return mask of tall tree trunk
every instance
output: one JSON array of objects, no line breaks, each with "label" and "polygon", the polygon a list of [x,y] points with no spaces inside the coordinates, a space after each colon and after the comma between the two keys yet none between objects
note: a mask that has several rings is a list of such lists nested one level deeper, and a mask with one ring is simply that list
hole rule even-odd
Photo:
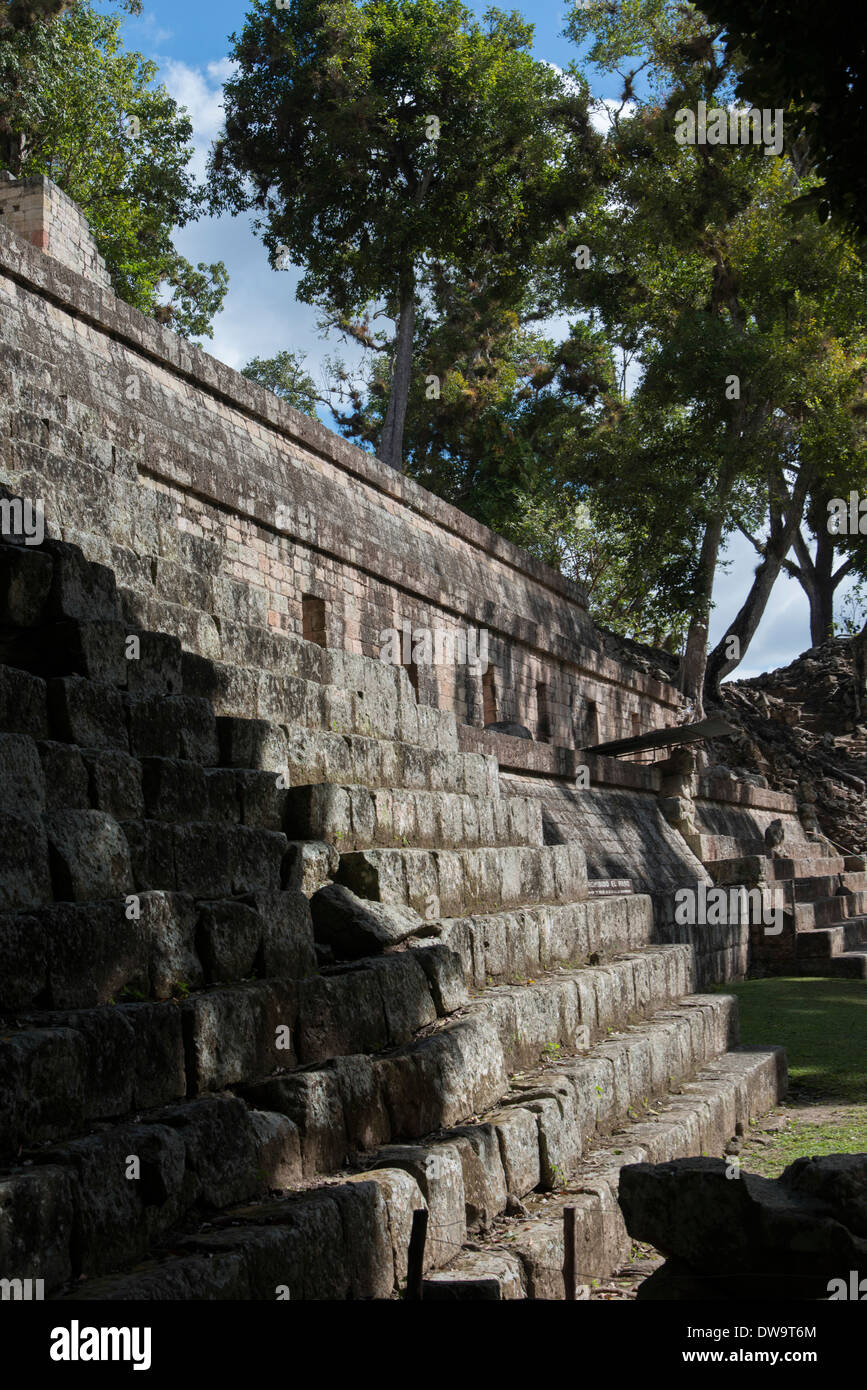
[{"label": "tall tree trunk", "polygon": [[[782,513],[775,505],[772,495],[770,533],[763,558],[756,569],[753,583],[743,605],[723,637],[708,657],[704,686],[704,699],[719,699],[719,682],[740,664],[759,625],[771,593],[802,519],[811,477],[803,469],[797,479],[792,497]],[[737,640],[737,655],[728,655],[731,637]]]},{"label": "tall tree trunk", "polygon": [[402,472],[403,454],[403,437],[411,375],[414,333],[415,307],[414,282],[410,282],[401,288],[401,301],[395,343],[393,368],[390,393],[378,456],[380,460]]},{"label": "tall tree trunk", "polygon": [[826,528],[820,528],[817,534],[817,544],[813,580],[813,593],[809,593],[810,603],[810,622],[811,642],[813,646],[819,646],[833,635],[833,603],[834,595],[839,579],[833,575],[834,543],[833,538]]},{"label": "tall tree trunk", "polygon": [[814,561],[810,554],[809,548],[800,531],[796,533],[793,543],[798,565],[786,563],[787,570],[797,579],[807,596],[810,607],[810,622],[811,644],[818,647],[833,635],[833,617],[834,595],[840,583],[854,568],[854,557],[850,556],[833,572],[833,565],[835,549],[834,538],[824,527],[816,529],[816,557]]},{"label": "tall tree trunk", "polygon": [[863,721],[867,710],[867,621],[861,631],[852,640],[852,647],[854,682],[854,722],[856,726]]},{"label": "tall tree trunk", "polygon": [[696,580],[696,612],[690,624],[678,678],[678,687],[686,698],[694,702],[694,716],[696,720],[703,718],[703,703],[702,696],[707,656],[707,644],[712,593],[717,561],[722,538],[725,503],[731,485],[719,499],[717,512],[708,520],[703,537]]}]

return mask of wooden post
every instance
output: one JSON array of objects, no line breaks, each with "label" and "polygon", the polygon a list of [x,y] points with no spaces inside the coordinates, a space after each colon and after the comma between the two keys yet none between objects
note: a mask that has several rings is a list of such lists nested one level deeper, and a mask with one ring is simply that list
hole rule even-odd
[{"label": "wooden post", "polygon": [[421,1301],[423,1297],[423,1280],[424,1258],[428,1221],[428,1211],[424,1207],[413,1211],[411,1233],[408,1252],[407,1280],[405,1296],[407,1300]]},{"label": "wooden post", "polygon": [[566,1301],[577,1301],[576,1246],[576,1207],[567,1205],[563,1210],[564,1222],[564,1251],[563,1274]]}]

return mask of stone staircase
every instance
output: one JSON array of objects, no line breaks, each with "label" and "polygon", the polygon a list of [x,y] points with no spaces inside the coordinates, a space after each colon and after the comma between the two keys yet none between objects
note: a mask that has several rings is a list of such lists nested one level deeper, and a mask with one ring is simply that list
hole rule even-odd
[{"label": "stone staircase", "polygon": [[782,898],[782,930],[768,933],[760,923],[750,925],[750,953],[752,973],[795,974],[867,979],[867,867],[864,856],[834,852],[832,845],[818,836],[783,842],[771,856],[763,841],[726,841],[723,837],[708,836],[703,861],[716,885],[741,885],[776,890]]},{"label": "stone staircase", "polygon": [[[728,996],[696,994],[692,948],[656,942],[650,897],[591,898],[579,844],[545,844],[539,801],[501,794],[495,758],[460,750],[454,716],[419,704],[404,671],[267,630],[251,620],[221,621],[217,653],[204,651],[214,634],[195,612],[196,571],[182,575],[191,603],[149,600],[69,543],[50,540],[39,547],[0,543],[0,1263],[4,1277],[41,1278],[51,1299],[376,1299],[396,1297],[405,1279],[412,1211],[428,1208],[426,1297],[563,1298],[562,1201],[577,1208],[579,1277],[605,1276],[630,1249],[615,1197],[622,1163],[713,1152],[779,1098],[785,1083],[781,1050],[738,1050],[735,1001]],[[332,928],[339,895],[398,931],[391,944]]]}]

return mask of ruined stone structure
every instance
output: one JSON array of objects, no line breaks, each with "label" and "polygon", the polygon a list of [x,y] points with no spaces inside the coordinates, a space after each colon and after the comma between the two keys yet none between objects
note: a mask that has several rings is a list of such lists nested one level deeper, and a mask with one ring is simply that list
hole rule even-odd
[{"label": "ruined stone structure", "polygon": [[[640,765],[582,754],[583,745],[677,722],[680,700],[670,684],[605,656],[577,587],[114,298],[52,190],[17,186],[0,197],[0,471],[5,509],[0,551],[0,815],[0,1275],[44,1279],[51,1298],[389,1298],[403,1287],[412,1210],[428,1207],[426,1297],[563,1298],[563,1225],[556,1201],[537,1202],[568,1180],[578,1228],[575,1267],[583,1282],[610,1272],[630,1249],[615,1193],[623,1164],[721,1152],[728,1138],[781,1095],[785,1063],[778,1048],[738,1050],[735,1000],[695,990],[746,972],[748,928],[676,925],[671,898],[678,885],[713,882],[707,866],[743,853],[778,819],[804,861],[816,854],[790,796],[677,764]],[[394,666],[377,659],[383,629],[488,630],[490,673],[455,664]],[[15,533],[15,498],[45,503],[45,541]],[[500,719],[527,724],[532,740],[484,731]],[[53,210],[38,237],[32,199]],[[599,880],[629,881],[605,897]]]}]

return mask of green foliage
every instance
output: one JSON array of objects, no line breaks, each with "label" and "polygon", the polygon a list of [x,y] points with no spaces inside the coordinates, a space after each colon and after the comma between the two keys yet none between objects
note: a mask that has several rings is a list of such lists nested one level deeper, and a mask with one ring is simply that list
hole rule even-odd
[{"label": "green foliage", "polygon": [[204,197],[189,172],[192,125],[162,85],[155,85],[157,66],[121,46],[118,19],[101,15],[82,0],[77,0],[54,22],[37,22],[22,30],[0,30],[0,132],[17,176],[46,175],[78,203],[87,218],[119,296],[185,335],[211,335],[210,321],[222,305],[228,278],[223,264],[191,266],[172,246],[172,231],[199,215]]},{"label": "green foliage", "polygon": [[[864,395],[865,331],[862,266],[837,230],[793,217],[790,205],[817,185],[815,176],[791,158],[769,158],[759,146],[677,144],[674,113],[703,99],[721,107],[732,100],[738,71],[700,12],[669,0],[594,0],[573,10],[568,30],[578,42],[592,38],[590,60],[623,76],[625,108],[615,114],[607,146],[610,174],[606,195],[552,245],[552,272],[567,309],[584,311],[641,376],[609,448],[582,461],[585,477],[640,546],[642,524],[667,533],[655,590],[690,611],[691,694],[698,695],[713,582],[722,543],[735,528],[760,534],[768,509],[793,516],[797,488],[820,484],[841,451],[851,459],[862,447],[857,408]],[[592,267],[576,272],[570,259],[576,242],[591,247]],[[641,71],[652,87],[647,99],[636,100],[633,83]]]},{"label": "green foliage", "polygon": [[304,369],[305,354],[284,349],[269,359],[253,358],[242,370],[242,374],[274,393],[302,412],[315,417],[319,397],[314,379]]},{"label": "green foliage", "polygon": [[755,106],[784,109],[789,148],[797,144],[823,183],[804,197],[802,206],[816,210],[822,220],[833,214],[848,222],[861,236],[867,234],[867,174],[860,135],[867,120],[867,33],[849,3],[814,4],[813,0],[767,0],[759,6],[751,0],[700,0],[700,8],[720,31],[739,71],[737,94]]},{"label": "green foliage", "polygon": [[[400,319],[409,327],[404,348],[411,353],[413,311],[426,312],[449,280],[506,305],[523,295],[527,269],[558,208],[578,202],[589,184],[588,166],[597,143],[587,120],[586,92],[528,53],[532,30],[520,17],[491,9],[480,26],[458,0],[292,0],[284,10],[256,0],[232,52],[238,72],[226,85],[226,128],[212,161],[213,204],[218,210],[251,208],[275,266],[290,258],[305,267],[297,297],[323,310],[324,319],[383,358],[375,378],[385,401],[379,428],[418,385],[380,319]],[[427,336],[415,334],[416,353]],[[400,448],[389,462],[401,463]]]}]

